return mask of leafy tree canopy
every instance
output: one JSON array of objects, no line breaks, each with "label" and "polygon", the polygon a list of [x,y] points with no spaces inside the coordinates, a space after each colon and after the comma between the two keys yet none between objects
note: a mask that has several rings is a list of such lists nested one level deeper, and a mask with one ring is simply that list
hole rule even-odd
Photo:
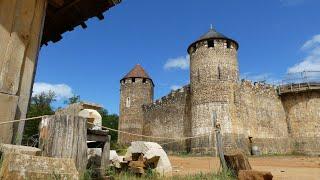
[{"label": "leafy tree canopy", "polygon": [[[54,92],[53,91],[49,91],[48,93],[43,92],[39,94],[35,95],[31,98],[31,102],[27,113],[27,117],[34,117],[46,115],[50,115],[54,114],[54,111],[52,107],[52,103],[56,101],[56,96]],[[38,132],[38,126],[40,121],[39,119],[37,120],[26,121],[25,127],[23,140],[26,140],[33,135],[37,134]]]}]

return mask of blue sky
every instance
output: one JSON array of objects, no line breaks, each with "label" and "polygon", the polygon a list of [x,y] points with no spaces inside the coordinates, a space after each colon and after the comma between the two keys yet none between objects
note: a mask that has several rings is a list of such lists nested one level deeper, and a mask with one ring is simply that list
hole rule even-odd
[{"label": "blue sky", "polygon": [[320,1],[315,0],[181,0],[123,0],[122,3],[106,12],[104,21],[100,21],[96,18],[91,19],[87,22],[88,28],[84,29],[77,27],[74,31],[63,34],[63,39],[57,43],[51,43],[41,48],[34,89],[34,93],[51,89],[55,91],[59,100],[54,106],[63,106],[62,101],[73,93],[81,96],[82,100],[99,103],[112,113],[118,113],[119,101],[119,80],[136,64],[141,64],[151,76],[155,83],[155,99],[165,95],[172,89],[189,83],[189,73],[186,48],[200,36],[209,30],[210,24],[214,26],[216,30],[238,41],[240,45],[239,52],[239,64],[242,77],[254,80],[261,80],[266,79],[270,82],[280,80],[288,72],[296,72],[304,70],[320,70]]}]

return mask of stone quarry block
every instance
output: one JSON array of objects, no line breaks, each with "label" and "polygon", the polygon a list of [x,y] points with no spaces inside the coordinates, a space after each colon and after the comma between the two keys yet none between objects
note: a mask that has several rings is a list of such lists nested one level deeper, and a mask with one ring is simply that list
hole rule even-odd
[{"label": "stone quarry block", "polygon": [[272,180],[273,178],[273,174],[272,176],[271,172],[258,171],[252,170],[240,170],[238,176],[238,180]]},{"label": "stone quarry block", "polygon": [[41,155],[41,150],[37,148],[33,147],[23,146],[8,144],[0,144],[0,156],[1,158],[1,154],[14,153],[26,154],[28,155],[37,156]]},{"label": "stone quarry block", "polygon": [[88,156],[88,158],[87,169],[91,169],[90,168],[94,170],[99,169],[101,166],[101,156],[102,152],[101,148],[88,148],[87,152]]},{"label": "stone quarry block", "polygon": [[74,162],[72,159],[60,158],[54,158],[38,156],[34,156],[25,154],[13,153],[9,153],[4,155],[1,169],[0,174],[0,179],[10,179],[19,180],[30,179],[34,180],[47,179],[62,179],[79,180],[79,174],[77,170]]},{"label": "stone quarry block", "polygon": [[117,168],[121,168],[121,162],[123,162],[123,158],[120,157],[115,150],[111,150],[110,152],[110,156],[109,159],[111,163],[111,165],[112,165]]},{"label": "stone quarry block", "polygon": [[102,149],[100,148],[88,148],[87,152],[88,156],[88,158],[87,169],[91,169],[91,177],[96,178],[100,177],[101,166],[101,162],[102,158],[101,157],[102,153]]},{"label": "stone quarry block", "polygon": [[[172,171],[172,167],[168,157],[166,153],[159,144],[152,142],[134,141],[136,142],[132,142],[125,157],[126,159],[131,153],[131,157],[135,154],[143,154],[143,158],[147,161],[149,160],[153,162],[155,158],[159,158],[157,163],[155,163],[155,168],[154,168],[159,174],[163,176],[166,175],[171,175]],[[134,157],[133,160],[135,160]]]}]

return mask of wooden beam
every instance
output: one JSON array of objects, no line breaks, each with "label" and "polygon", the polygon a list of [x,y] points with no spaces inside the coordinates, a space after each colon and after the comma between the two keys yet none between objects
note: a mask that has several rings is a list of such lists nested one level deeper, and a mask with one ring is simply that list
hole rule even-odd
[{"label": "wooden beam", "polygon": [[106,175],[105,174],[108,168],[109,168],[110,162],[110,149],[111,137],[109,134],[107,137],[107,141],[106,141],[102,151],[101,160],[101,169],[100,173],[102,177]]},{"label": "wooden beam", "polygon": [[[15,119],[22,119],[26,118],[26,116],[30,99],[32,93],[32,89],[34,81],[36,70],[38,58],[38,54],[40,49],[42,34],[44,23],[47,4],[46,1],[37,1],[35,8],[35,13],[33,22],[31,28],[30,35],[30,41],[26,49],[23,65],[21,69],[20,83],[17,95],[19,96],[18,104],[17,106]],[[15,124],[14,139],[16,141],[12,143],[20,145],[22,140],[25,122],[26,121],[22,121]]]},{"label": "wooden beam", "polygon": [[49,2],[48,3],[56,8],[61,8],[64,4],[64,0],[49,0]]},{"label": "wooden beam", "polygon": [[[45,8],[46,0],[1,0],[0,3],[0,75],[0,93],[7,96],[14,96],[18,98],[18,103],[21,108],[21,115],[17,116],[20,118],[25,116],[29,99],[35,64],[39,49],[40,39],[42,35],[40,30],[42,26],[43,19],[45,15]],[[2,114],[15,113],[18,105],[16,103],[13,108],[10,104],[10,108],[0,108],[0,115]],[[9,121],[14,119],[14,115],[13,117],[8,117],[3,120]],[[6,136],[12,136],[12,132],[8,132]]]}]

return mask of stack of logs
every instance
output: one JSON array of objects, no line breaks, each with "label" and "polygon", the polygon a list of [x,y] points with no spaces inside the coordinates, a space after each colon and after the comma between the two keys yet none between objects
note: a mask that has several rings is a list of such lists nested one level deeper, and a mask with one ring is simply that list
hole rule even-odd
[{"label": "stack of logs", "polygon": [[143,154],[141,153],[133,153],[131,157],[125,157],[124,156],[123,161],[119,162],[120,167],[114,164],[117,169],[118,172],[124,172],[128,171],[140,176],[144,175],[146,172],[146,171],[150,170],[155,169],[157,165],[160,158],[160,156],[154,156],[153,158],[149,159],[144,158]]}]

